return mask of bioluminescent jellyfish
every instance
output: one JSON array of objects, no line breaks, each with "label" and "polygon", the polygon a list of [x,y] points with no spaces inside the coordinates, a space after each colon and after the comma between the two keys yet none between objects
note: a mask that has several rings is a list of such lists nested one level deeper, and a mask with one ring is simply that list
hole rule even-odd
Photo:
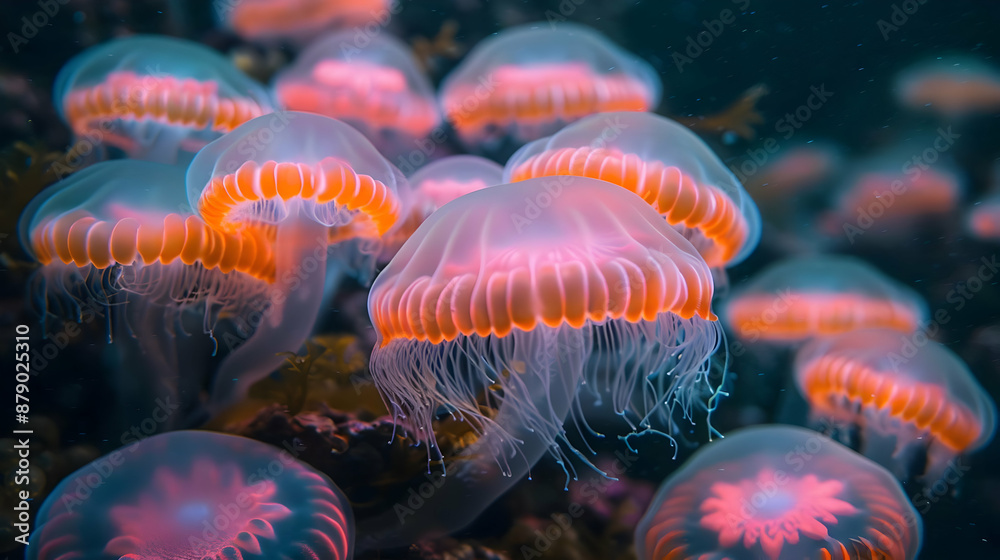
[{"label": "bioluminescent jellyfish", "polygon": [[410,193],[409,213],[399,228],[395,228],[384,240],[383,258],[388,261],[427,217],[443,205],[465,194],[491,186],[502,184],[503,167],[493,161],[473,155],[458,155],[441,158],[423,167],[409,177]]},{"label": "bioluminescent jellyfish", "polygon": [[816,337],[824,337],[867,328],[886,328],[905,333],[914,333],[928,318],[927,304],[912,290],[884,275],[868,264],[852,257],[828,255],[787,259],[771,265],[734,291],[723,310],[723,321],[739,338],[752,343],[760,340],[772,342],[797,342]]},{"label": "bioluminescent jellyfish", "polygon": [[466,145],[487,152],[511,153],[502,146],[517,147],[526,142],[554,133],[566,124],[596,113],[618,111],[653,111],[659,103],[662,86],[658,76],[649,64],[619,47],[593,29],[575,24],[534,23],[503,30],[496,36],[480,42],[442,83],[439,96],[445,115]]},{"label": "bioluminescent jellyfish", "polygon": [[[251,301],[262,296],[274,279],[273,236],[266,230],[250,228],[226,234],[208,227],[188,206],[182,167],[135,160],[117,160],[99,163],[73,174],[45,190],[25,208],[18,228],[24,250],[42,265],[32,280],[31,300],[42,316],[80,321],[82,300],[93,301],[113,312],[117,349],[124,354],[133,340],[143,355],[143,367],[128,366],[116,386],[130,403],[151,402],[158,396],[178,396],[187,414],[199,399],[201,365],[189,359],[198,353],[187,346],[197,342],[187,335],[185,315],[193,315],[202,330],[211,336],[221,313],[239,313]],[[206,361],[213,351],[208,347],[202,356]]]},{"label": "bioluminescent jellyfish", "polygon": [[129,158],[171,163],[185,162],[204,145],[251,119],[272,111],[272,104],[265,89],[238,70],[222,55],[197,43],[175,38],[139,35],[110,41],[91,48],[76,56],[64,66],[57,77],[54,92],[60,114],[79,140],[114,147],[124,152]]},{"label": "bioluminescent jellyfish", "polygon": [[834,203],[836,208],[827,216],[825,227],[829,235],[842,236],[852,244],[859,241],[894,242],[911,237],[918,224],[929,219],[947,217],[957,209],[964,191],[964,183],[958,171],[944,161],[955,140],[954,136],[947,132],[936,137],[917,140],[911,140],[882,154],[869,158],[854,165]]},{"label": "bioluminescent jellyfish", "polygon": [[442,121],[432,85],[405,44],[386,34],[376,35],[360,48],[356,44],[357,31],[346,30],[326,36],[306,49],[289,68],[276,77],[273,88],[277,102],[286,109],[320,114],[344,121],[359,130],[390,160],[417,149],[415,142],[428,136]]},{"label": "bioluminescent jellyfish", "polygon": [[27,560],[157,560],[180,559],[218,560],[347,560],[353,557],[354,522],[347,497],[324,475],[296,459],[288,452],[248,438],[202,431],[177,431],[148,438],[98,459],[67,477],[52,491],[39,510],[26,554]]},{"label": "bioluminescent jellyfish", "polygon": [[431,204],[436,209],[461,196],[491,186],[500,185],[503,181],[503,168],[491,160],[471,155],[458,155],[440,159],[423,167],[409,177],[409,181],[414,193]]},{"label": "bioluminescent jellyfish", "polygon": [[[889,330],[862,330],[812,342],[801,349],[796,357],[795,380],[800,393],[809,402],[813,419],[861,430],[861,452],[905,477],[911,475],[937,480],[956,456],[981,448],[991,440],[995,427],[996,406],[960,358],[939,343],[929,340],[924,333],[908,335]],[[913,468],[924,462],[927,468]]]},{"label": "bioluminescent jellyfish", "polygon": [[976,237],[985,241],[995,241],[1000,240],[1000,194],[995,194],[986,198],[971,208],[968,212],[966,220],[967,229]]},{"label": "bioluminescent jellyfish", "polygon": [[397,10],[389,0],[241,0],[226,5],[219,13],[221,22],[240,36],[250,40],[308,40],[322,32],[334,28],[357,28],[360,37],[367,38],[377,34],[380,26],[384,26]]},{"label": "bioluminescent jellyfish", "polygon": [[978,114],[991,114],[1000,111],[1000,70],[975,58],[950,56],[919,63],[900,72],[895,81],[894,93],[898,101],[904,106],[914,110],[932,111],[948,118],[957,118]]},{"label": "bioluminescent jellyfish", "polygon": [[757,202],[767,201],[779,205],[793,197],[823,183],[836,173],[843,164],[843,156],[840,149],[835,145],[817,142],[810,142],[779,151],[772,159],[761,166],[748,159],[750,166],[732,166],[731,168]]},{"label": "bioluminescent jellyfish", "polygon": [[505,166],[504,179],[513,182],[538,177],[567,175],[591,177],[613,183],[637,194],[689,239],[712,268],[730,266],[743,260],[757,245],[761,231],[759,210],[734,176],[704,142],[682,125],[652,113],[620,112],[594,115],[568,126],[549,138],[540,139],[525,146],[512,156]]},{"label": "bioluminescent jellyfish", "polygon": [[284,359],[276,353],[298,350],[310,333],[321,308],[328,277],[334,283],[342,271],[352,273],[363,282],[371,281],[381,238],[403,212],[397,190],[406,180],[360,133],[345,123],[320,115],[296,112],[280,112],[254,119],[205,147],[193,159],[186,176],[189,203],[209,226],[224,232],[237,232],[257,226],[275,229],[275,283],[269,291],[267,309],[252,336],[225,359],[218,374],[212,397],[215,404],[223,407],[246,393],[250,385],[271,373]]},{"label": "bioluminescent jellyfish", "polygon": [[683,559],[776,560],[795,559],[842,560],[873,558],[912,560],[920,552],[923,522],[908,500],[897,480],[884,468],[823,435],[797,427],[772,425],[741,429],[700,449],[666,480],[636,530],[635,543],[639,560]]},{"label": "bioluminescent jellyfish", "polygon": [[[709,375],[710,357],[720,344],[721,333],[710,307],[714,287],[710,270],[693,246],[638,197],[604,181],[575,177],[550,196],[545,190],[546,178],[496,186],[469,193],[443,206],[425,221],[378,276],[369,295],[369,312],[378,337],[371,361],[372,376],[396,422],[437,456],[434,419],[443,414],[468,423],[479,438],[446,473],[449,480],[432,497],[442,503],[428,519],[387,529],[391,533],[449,532],[462,527],[526,472],[547,451],[567,467],[563,444],[582,457],[566,440],[566,417],[582,432],[589,428],[574,402],[578,390],[601,394],[637,433],[676,434],[673,412],[681,411],[691,420],[696,408],[712,410],[721,392]],[[541,200],[542,216],[524,217],[526,201]],[[655,421],[670,427],[662,433],[651,423]]]}]

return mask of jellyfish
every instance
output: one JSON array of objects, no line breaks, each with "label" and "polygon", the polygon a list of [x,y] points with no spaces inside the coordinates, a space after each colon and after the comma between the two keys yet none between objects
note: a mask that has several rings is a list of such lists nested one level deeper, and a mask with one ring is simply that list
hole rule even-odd
[{"label": "jellyfish", "polygon": [[235,68],[220,54],[197,43],[175,38],[139,35],[110,41],[91,48],[76,56],[64,66],[57,77],[54,91],[61,117],[72,129],[77,139],[95,146],[109,146],[122,151],[130,158],[169,163],[186,163],[204,145],[251,119],[272,111],[272,104],[265,89]]},{"label": "jellyfish", "polygon": [[177,558],[260,560],[282,558],[293,560],[347,560],[353,556],[353,515],[346,497],[326,476],[296,459],[297,449],[282,450],[248,438],[202,431],[177,431],[148,438],[98,459],[67,477],[56,487],[39,509],[26,554],[27,560],[157,560]]},{"label": "jellyfish", "polygon": [[955,211],[963,195],[964,185],[958,171],[944,160],[955,138],[945,130],[940,136],[908,141],[883,153],[855,163],[834,202],[835,207],[825,219],[827,234],[843,237],[852,244],[859,241],[888,242],[894,243],[911,236],[917,225],[928,220],[947,218]]},{"label": "jellyfish", "polygon": [[358,39],[352,40],[352,45],[367,40],[381,32],[379,28],[388,24],[391,17],[401,9],[388,0],[221,0],[216,11],[219,21],[242,37],[249,40],[309,40],[326,30],[334,28],[353,28]]},{"label": "jellyfish", "polygon": [[414,173],[409,179],[413,191],[428,201],[436,209],[465,194],[502,183],[503,168],[493,161],[473,155],[459,155],[445,158],[431,163]]},{"label": "jellyfish", "polygon": [[[127,363],[117,384],[124,402],[133,404],[163,396],[180,398],[181,415],[196,414],[199,406],[204,364],[215,348],[204,338],[192,337],[188,330],[194,325],[211,337],[221,314],[243,310],[249,302],[262,296],[274,279],[273,235],[263,229],[249,229],[225,234],[210,228],[188,207],[183,167],[134,160],[116,160],[98,163],[72,175],[43,191],[24,210],[19,225],[19,235],[26,252],[42,264],[32,281],[30,299],[44,320],[50,316],[80,321],[81,311],[90,301],[112,312],[117,348]],[[142,366],[130,363],[129,354],[141,353]],[[185,420],[176,416],[169,425]]]},{"label": "jellyfish", "polygon": [[445,204],[465,194],[502,183],[503,168],[493,161],[473,155],[458,155],[443,158],[427,165],[409,177],[411,202],[408,206],[410,211],[399,227],[392,230],[384,240],[384,250],[383,257],[387,263],[401,246],[430,214]]},{"label": "jellyfish", "polygon": [[[890,330],[861,330],[811,342],[798,352],[795,365],[796,387],[810,405],[812,419],[830,421],[839,426],[856,427],[861,430],[861,453],[905,476],[913,475],[935,481],[945,472],[954,458],[983,447],[991,440],[995,428],[996,406],[960,358],[945,347],[921,334],[906,335]],[[916,466],[925,462],[926,470]]]},{"label": "jellyfish", "polygon": [[360,133],[345,123],[320,115],[296,112],[280,112],[256,118],[203,148],[192,161],[186,176],[189,203],[209,226],[223,232],[237,232],[260,226],[275,231],[275,281],[262,305],[252,334],[227,356],[218,373],[212,395],[215,412],[244,396],[250,385],[271,373],[284,361],[278,352],[297,351],[310,333],[324,301],[324,291],[331,291],[342,273],[350,272],[363,282],[370,282],[380,247],[379,238],[392,228],[403,211],[397,189],[406,184],[405,178]]},{"label": "jellyfish", "polygon": [[566,124],[596,113],[619,111],[652,111],[658,105],[662,86],[658,76],[648,63],[625,51],[594,30],[578,24],[534,23],[504,30],[496,36],[479,43],[441,85],[440,100],[445,114],[463,142],[471,149],[506,155],[524,143],[554,133]]},{"label": "jellyfish", "polygon": [[739,338],[752,343],[763,341],[779,343],[797,343],[813,337],[827,337],[865,328],[887,328],[903,333],[912,333],[927,321],[928,311],[926,303],[909,288],[887,277],[863,261],[851,257],[828,255],[818,255],[784,260],[767,267],[743,286],[735,290],[723,309],[723,321]]},{"label": "jellyfish", "polygon": [[749,166],[729,167],[741,181],[759,206],[773,206],[775,215],[786,208],[790,199],[794,200],[807,194],[816,187],[823,184],[838,173],[843,164],[844,159],[841,148],[831,143],[810,141],[809,143],[793,146],[776,153],[773,158],[759,167],[751,161]]},{"label": "jellyfish", "polygon": [[[600,180],[574,177],[558,191],[546,192],[549,179],[537,179],[473,191],[443,206],[425,221],[378,276],[369,295],[369,311],[378,339],[370,361],[372,377],[395,421],[415,439],[427,445],[429,463],[437,446],[432,424],[439,414],[466,422],[479,438],[445,474],[449,479],[433,494],[435,516],[401,525],[390,518],[380,540],[406,542],[399,535],[443,534],[466,525],[548,451],[567,469],[568,450],[584,458],[567,440],[566,418],[585,436],[589,428],[575,403],[578,391],[598,392],[637,433],[676,434],[673,412],[682,412],[692,422],[696,408],[712,411],[721,392],[710,374],[710,358],[719,345],[721,333],[710,307],[713,290],[711,273],[698,251],[637,196]],[[525,218],[526,203],[544,207],[542,216]]]},{"label": "jellyfish", "polygon": [[[431,141],[425,138],[442,123],[431,83],[405,44],[386,34],[377,35],[361,47],[355,46],[355,32],[350,29],[328,35],[310,46],[297,58],[293,66],[282,72],[275,78],[273,89],[278,103],[286,109],[320,114],[344,121],[362,132],[391,162]],[[439,131],[441,141],[444,133]]]},{"label": "jellyfish", "polygon": [[922,521],[906,497],[898,481],[884,468],[821,434],[793,426],[757,426],[736,431],[700,449],[663,483],[656,497],[636,529],[635,544],[639,560],[671,558],[725,558],[735,560],[810,558],[833,560],[869,558],[915,559],[921,547]]},{"label": "jellyfish", "polygon": [[996,67],[970,57],[954,57],[948,56],[916,64],[900,72],[895,79],[894,93],[899,103],[911,109],[933,111],[947,118],[958,118],[978,114],[992,114],[1000,111],[1000,71]]},{"label": "jellyfish", "polygon": [[712,268],[731,266],[743,260],[757,245],[760,235],[760,218],[758,208],[733,175],[705,143],[683,126],[663,117],[648,113],[621,112],[593,115],[568,126],[549,138],[539,139],[521,148],[505,165],[504,179],[513,182],[535,177],[567,175],[592,177],[613,183],[637,194],[690,240]]},{"label": "jellyfish", "polygon": [[994,194],[987,197],[968,211],[966,221],[967,228],[972,235],[981,240],[988,241],[995,241],[1000,240],[1000,194]]}]

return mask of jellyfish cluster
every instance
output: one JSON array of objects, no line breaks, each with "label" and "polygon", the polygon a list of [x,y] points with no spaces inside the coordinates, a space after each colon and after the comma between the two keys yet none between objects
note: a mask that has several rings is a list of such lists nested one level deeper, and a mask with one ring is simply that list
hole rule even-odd
[{"label": "jellyfish cluster", "polygon": [[[973,190],[949,127],[1000,110],[1000,73],[968,58],[903,68],[890,92],[903,109],[942,122],[935,135],[912,134],[895,145],[857,155],[833,142],[789,144],[753,172],[733,162],[732,144],[764,119],[752,106],[768,90],[759,85],[719,117],[666,116],[662,60],[645,60],[586,25],[551,20],[510,26],[476,44],[445,73],[390,31],[400,7],[389,1],[224,2],[215,30],[264,50],[281,43],[292,59],[264,84],[206,43],[163,35],[130,35],[88,48],[67,62],[55,81],[53,101],[74,142],[93,146],[81,168],[46,186],[21,211],[16,233],[33,268],[25,288],[26,307],[44,334],[99,308],[104,320],[101,373],[116,405],[104,421],[115,430],[142,423],[145,404],[166,397],[177,409],[147,433],[63,476],[38,497],[26,560],[184,560],[408,558],[471,529],[513,556],[555,547],[543,523],[516,518],[549,545],[526,549],[492,514],[511,492],[572,497],[569,519],[609,517],[619,499],[631,512],[615,516],[618,542],[640,559],[917,559],[924,541],[926,507],[914,497],[946,482],[953,497],[967,481],[948,478],[958,462],[982,457],[996,430],[995,382],[947,335],[962,307],[996,305],[992,260],[974,261],[968,278],[939,293],[894,265],[915,250],[932,278],[946,273],[911,243],[926,230],[990,245],[1000,238],[1000,193],[969,205]],[[553,515],[560,536],[571,530]]]}]

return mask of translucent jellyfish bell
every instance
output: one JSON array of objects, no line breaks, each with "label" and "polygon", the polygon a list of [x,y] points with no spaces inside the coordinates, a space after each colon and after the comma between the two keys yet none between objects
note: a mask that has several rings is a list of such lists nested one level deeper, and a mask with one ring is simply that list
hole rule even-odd
[{"label": "translucent jellyfish bell", "polygon": [[477,45],[441,85],[440,98],[444,113],[466,145],[478,150],[508,154],[524,143],[555,132],[567,124],[595,113],[619,111],[652,111],[658,105],[662,87],[658,76],[649,64],[619,47],[594,30],[578,24],[563,23],[556,25],[538,22],[507,29]]},{"label": "translucent jellyfish bell", "polygon": [[615,112],[589,116],[567,126],[552,136],[534,141],[522,147],[506,162],[504,179],[513,182],[536,177],[557,176],[584,176],[611,182],[639,195],[695,245],[711,267],[733,266],[746,258],[757,245],[761,233],[760,214],[756,205],[736,178],[709,147],[686,127],[669,119],[651,113]]},{"label": "translucent jellyfish bell", "polygon": [[929,314],[926,303],[914,291],[886,276],[865,262],[855,258],[836,255],[818,255],[781,261],[766,268],[744,284],[735,288],[725,305],[722,315],[727,327],[743,340],[753,343],[759,340],[777,343],[796,343],[815,337],[824,337],[866,328],[887,328],[910,334],[926,321]]},{"label": "translucent jellyfish bell", "polygon": [[[861,452],[905,477],[914,475],[935,483],[956,456],[980,449],[992,439],[995,429],[996,405],[963,362],[944,346],[923,336],[907,335],[891,330],[860,330],[812,342],[798,352],[795,369],[796,385],[811,407],[813,420],[831,420],[842,426],[861,428]],[[922,451],[925,457],[915,456],[915,451]],[[913,468],[926,462],[926,469]]]},{"label": "translucent jellyfish bell", "polygon": [[921,546],[922,522],[898,483],[886,469],[822,435],[800,428],[776,425],[747,428],[732,433],[701,448],[663,483],[660,490],[635,532],[635,545],[639,560],[670,558],[725,558],[735,560],[779,560],[789,558],[818,558],[846,560],[850,558],[889,558],[909,560],[916,558]]},{"label": "translucent jellyfish bell", "polygon": [[68,62],[57,76],[54,94],[61,117],[73,130],[77,138],[98,145],[108,145],[121,150],[131,158],[170,163],[186,162],[204,145],[253,118],[272,111],[272,103],[265,89],[238,70],[222,55],[197,43],[169,37],[139,35],[110,41],[88,49]]},{"label": "translucent jellyfish bell", "polygon": [[269,560],[277,558],[347,560],[353,556],[353,515],[345,495],[325,476],[297,459],[290,453],[247,438],[201,431],[178,431],[148,438],[98,459],[67,477],[56,487],[39,509],[26,554],[27,560],[63,560],[72,558],[91,560],[161,560],[175,558]]},{"label": "translucent jellyfish bell", "polygon": [[378,34],[359,47],[355,30],[346,30],[328,35],[308,47],[295,61],[293,65],[275,77],[273,89],[278,103],[286,109],[320,114],[344,121],[361,132],[389,159],[395,161],[398,156],[418,149],[416,141],[427,137],[442,121],[431,83],[406,45],[387,34]]}]

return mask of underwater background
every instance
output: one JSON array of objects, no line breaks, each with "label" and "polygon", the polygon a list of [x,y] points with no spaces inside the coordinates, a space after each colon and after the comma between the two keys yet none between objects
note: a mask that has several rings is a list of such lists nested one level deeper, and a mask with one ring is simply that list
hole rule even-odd
[{"label": "underwater background", "polygon": [[[541,20],[586,24],[653,66],[664,86],[658,113],[685,123],[722,112],[748,94],[759,118],[748,135],[727,129],[696,130],[740,180],[764,216],[761,243],[745,261],[728,269],[716,292],[725,295],[777,260],[814,251],[856,256],[918,293],[934,313],[943,310],[948,319],[932,337],[960,357],[994,401],[1000,396],[1000,280],[987,281],[965,302],[953,296],[985,262],[998,257],[1000,244],[970,235],[964,218],[969,209],[1000,188],[1000,110],[954,120],[902,107],[892,90],[900,71],[936,57],[968,57],[1000,69],[1000,4],[983,1],[784,1],[561,0],[557,1],[399,0],[400,9],[385,29],[414,48],[436,87],[474,45],[505,28]],[[51,165],[77,170],[94,160],[67,155],[74,136],[58,115],[52,93],[56,74],[72,56],[113,38],[140,33],[169,35],[195,41],[222,53],[244,72],[265,85],[301,48],[285,42],[249,42],[219,25],[214,3],[191,0],[61,0],[42,26],[31,24],[41,5],[33,0],[0,2],[0,165],[0,331],[0,356],[12,356],[15,325],[40,325],[27,294],[35,265],[18,242],[17,220],[30,199],[58,177]],[[200,427],[246,436],[279,446],[293,441],[301,460],[332,478],[353,502],[357,519],[407,499],[407,483],[421,476],[428,460],[424,448],[385,442],[395,433],[366,368],[375,338],[367,312],[367,287],[348,281],[323,311],[308,356],[253,387],[250,399],[226,418]],[[694,445],[673,448],[666,439],[643,435],[626,443],[610,436],[593,443],[602,460],[627,459],[618,482],[578,466],[579,479],[564,490],[565,470],[548,457],[464,530],[408,548],[359,554],[358,558],[494,559],[503,558],[634,559],[634,530],[660,484],[698,448]],[[76,327],[54,327],[47,340],[35,335],[31,385],[32,507],[38,506],[63,478],[98,457],[163,430],[161,423],[142,425],[163,402],[120,402],[109,369],[121,365],[107,343],[108,319],[95,312]],[[879,226],[854,241],[840,232],[822,231],[822,216],[851,162],[941,134],[942,129],[958,135],[945,157],[963,185],[957,207],[942,218],[921,221],[890,242],[868,242]],[[961,460],[968,468],[957,483],[934,491],[908,481],[902,487],[923,519],[923,544],[919,558],[1000,558],[1000,444],[996,440]],[[744,426],[771,423],[805,424],[805,405],[791,381],[794,353],[786,348],[748,349],[731,332],[724,348],[729,356],[728,394],[713,413],[712,426],[723,434]],[[810,193],[791,202],[754,177],[778,149],[815,143],[839,146],[832,172]],[[12,440],[0,449],[3,486],[0,531],[5,558],[25,557],[15,538],[16,462]],[[538,536],[581,502],[585,512],[547,541]],[[818,92],[824,93],[805,119],[788,120]],[[707,443],[707,432],[701,424],[685,434],[692,442]],[[449,138],[435,156],[464,151],[457,139]],[[697,46],[697,36],[715,30],[707,46]],[[732,23],[715,24],[725,10],[732,10]],[[439,437],[462,439],[461,428]]]}]

